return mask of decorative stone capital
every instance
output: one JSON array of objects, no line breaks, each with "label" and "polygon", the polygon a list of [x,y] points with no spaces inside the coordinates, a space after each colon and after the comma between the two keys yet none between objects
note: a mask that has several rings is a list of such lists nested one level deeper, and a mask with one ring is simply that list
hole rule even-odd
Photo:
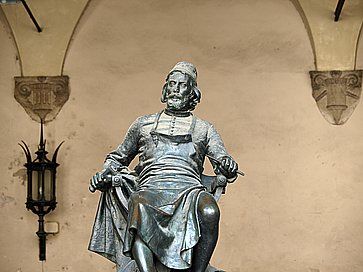
[{"label": "decorative stone capital", "polygon": [[32,119],[40,123],[41,118],[45,122],[52,121],[57,115],[69,97],[69,76],[33,76],[31,77],[15,77],[15,89],[14,96],[17,101],[25,110]]},{"label": "decorative stone capital", "polygon": [[362,82],[362,70],[340,71],[334,70],[332,71],[310,71],[311,82],[312,86],[312,94],[317,104],[320,111],[325,119],[330,123],[334,125],[342,125],[349,119],[358,103],[361,94]]}]

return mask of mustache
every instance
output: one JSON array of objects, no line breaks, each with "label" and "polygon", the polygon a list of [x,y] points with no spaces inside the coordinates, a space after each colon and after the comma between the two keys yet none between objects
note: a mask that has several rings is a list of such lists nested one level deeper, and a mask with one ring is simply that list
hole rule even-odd
[{"label": "mustache", "polygon": [[179,94],[175,93],[171,93],[167,95],[167,98],[182,98],[183,96]]}]

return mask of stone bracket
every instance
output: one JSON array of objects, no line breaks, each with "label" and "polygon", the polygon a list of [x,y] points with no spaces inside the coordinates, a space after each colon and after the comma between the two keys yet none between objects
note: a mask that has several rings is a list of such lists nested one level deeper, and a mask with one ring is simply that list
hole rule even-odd
[{"label": "stone bracket", "polygon": [[14,96],[17,101],[25,110],[32,119],[40,123],[41,118],[45,122],[53,121],[69,97],[69,76],[31,76],[29,77],[14,77],[15,81],[15,87]]},{"label": "stone bracket", "polygon": [[310,71],[311,82],[312,86],[312,94],[323,117],[330,123],[334,125],[342,125],[349,119],[358,103],[360,98],[362,86],[362,70],[351,70],[345,71],[334,70],[330,71]]}]

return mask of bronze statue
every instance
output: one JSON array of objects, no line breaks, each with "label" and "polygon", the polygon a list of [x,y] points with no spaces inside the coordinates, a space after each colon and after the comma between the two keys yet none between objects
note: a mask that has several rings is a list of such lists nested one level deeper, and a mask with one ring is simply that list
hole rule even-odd
[{"label": "bronze statue", "polygon": [[[139,117],[130,127],[122,144],[118,148],[107,155],[103,170],[92,177],[90,185],[90,191],[100,190],[102,193],[90,242],[89,249],[106,257],[117,264],[118,271],[128,272],[135,271],[145,272],[186,271],[198,272],[217,271],[208,264],[217,243],[220,212],[213,193],[218,195],[228,182],[233,182],[239,173],[237,164],[227,152],[219,135],[211,124],[194,116],[191,112],[201,100],[201,93],[197,86],[197,71],[193,64],[186,62],[178,62],[168,74],[162,93],[161,101],[166,104],[166,108],[159,113]],[[207,156],[210,160],[217,175],[214,179],[202,174],[204,161]],[[130,171],[127,167],[138,154],[139,162],[134,171]]]}]

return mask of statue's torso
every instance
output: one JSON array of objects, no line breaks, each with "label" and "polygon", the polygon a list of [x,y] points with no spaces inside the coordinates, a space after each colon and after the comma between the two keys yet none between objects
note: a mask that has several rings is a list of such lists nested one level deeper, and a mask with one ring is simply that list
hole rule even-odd
[{"label": "statue's torso", "polygon": [[[175,157],[179,157],[183,162],[193,169],[193,170],[199,178],[203,170],[203,166],[207,145],[208,123],[194,116],[183,117],[171,116],[162,113],[155,129],[155,123],[157,118],[157,114],[149,115],[141,117],[139,127],[138,145],[139,163],[134,170],[141,175],[143,171],[155,163],[161,155],[165,151],[159,144],[165,147],[165,141],[170,142],[172,138],[182,137],[190,134],[191,138],[191,145],[183,144],[169,144],[167,148],[169,153],[176,149],[174,153]],[[159,140],[158,144],[155,143],[155,139],[153,139],[152,132],[154,128],[156,133],[160,135],[164,135],[163,140]],[[192,131],[190,130],[193,125],[193,118],[195,123]],[[192,148],[195,150],[188,150]],[[163,172],[161,168],[160,173]]]}]

